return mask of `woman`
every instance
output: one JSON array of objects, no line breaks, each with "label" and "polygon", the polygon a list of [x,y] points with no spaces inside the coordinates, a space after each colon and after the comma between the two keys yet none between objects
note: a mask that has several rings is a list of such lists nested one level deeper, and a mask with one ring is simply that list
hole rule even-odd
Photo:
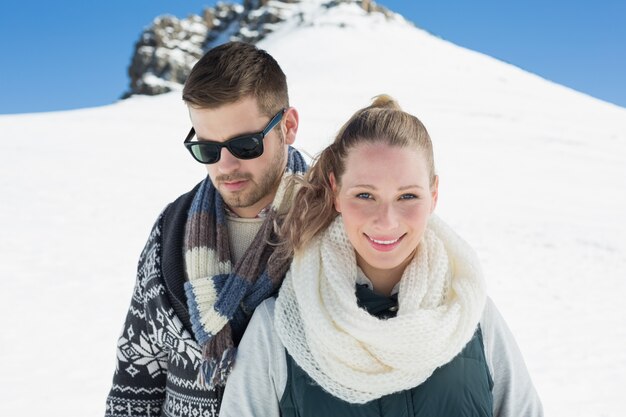
[{"label": "woman", "polygon": [[257,308],[239,347],[236,365],[227,383],[220,416],[542,416],[542,407],[514,340],[492,302],[487,298],[479,263],[472,249],[433,213],[438,198],[438,178],[435,174],[431,140],[420,120],[402,111],[392,98],[380,95],[371,106],[358,111],[342,128],[333,144],[322,152],[307,175],[283,226],[285,256],[295,256],[277,299],[269,299]]}]

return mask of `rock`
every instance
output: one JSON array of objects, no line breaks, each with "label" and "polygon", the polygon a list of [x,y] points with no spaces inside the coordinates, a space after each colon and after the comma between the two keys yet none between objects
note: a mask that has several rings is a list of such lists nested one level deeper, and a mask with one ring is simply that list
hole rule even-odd
[{"label": "rock", "polygon": [[[134,94],[156,95],[181,87],[195,63],[208,49],[233,39],[254,44],[275,30],[284,21],[294,19],[302,25],[305,21],[305,15],[298,6],[308,0],[244,0],[243,5],[235,4],[217,3],[214,7],[205,9],[201,16],[193,14],[183,20],[167,15],[156,17],[151,26],[145,29],[136,43],[134,53],[128,71],[130,79],[130,87],[123,97],[128,97]],[[356,3],[369,13],[381,13],[390,18],[393,13],[369,0],[329,0],[323,6],[329,8],[344,3]]]}]

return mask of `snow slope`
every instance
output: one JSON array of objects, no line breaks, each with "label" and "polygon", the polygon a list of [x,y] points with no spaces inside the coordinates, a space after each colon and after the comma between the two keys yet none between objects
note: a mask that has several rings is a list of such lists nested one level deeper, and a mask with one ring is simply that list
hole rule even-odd
[{"label": "snow slope", "polygon": [[[626,280],[622,279],[626,264],[626,193],[626,110],[547,81],[512,66],[443,41],[402,21],[367,14],[352,4],[332,8],[310,8],[300,20],[289,21],[259,45],[275,56],[288,76],[292,104],[300,110],[301,124],[296,146],[313,154],[327,144],[341,124],[376,93],[389,93],[425,123],[433,139],[440,182],[439,214],[473,245],[482,259],[491,294],[516,336],[549,416],[622,416],[622,391],[626,384]],[[67,416],[101,415],[115,364],[116,341],[130,300],[136,262],[153,221],[165,204],[203,178],[205,169],[190,158],[181,143],[190,125],[179,92],[155,97],[137,97],[108,106],[67,112],[0,116],[0,356],[0,416],[60,415]]]}]

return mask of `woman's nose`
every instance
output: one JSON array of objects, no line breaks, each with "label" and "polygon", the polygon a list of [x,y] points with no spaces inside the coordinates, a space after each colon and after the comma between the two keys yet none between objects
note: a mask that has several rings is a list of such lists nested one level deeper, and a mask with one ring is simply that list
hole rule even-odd
[{"label": "woman's nose", "polygon": [[376,216],[375,222],[377,226],[381,229],[386,230],[391,230],[397,228],[398,222],[397,215],[392,204],[380,204],[377,211]]}]

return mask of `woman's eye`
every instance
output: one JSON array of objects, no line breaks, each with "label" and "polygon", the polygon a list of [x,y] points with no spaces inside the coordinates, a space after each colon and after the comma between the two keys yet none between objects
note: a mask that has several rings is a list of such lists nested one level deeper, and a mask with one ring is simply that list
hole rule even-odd
[{"label": "woman's eye", "polygon": [[400,199],[403,200],[415,199],[420,198],[416,195],[414,194],[405,194],[401,195]]},{"label": "woman's eye", "polygon": [[363,193],[358,193],[356,196],[357,198],[362,199],[371,199],[372,197],[370,193],[365,193],[365,192]]}]

